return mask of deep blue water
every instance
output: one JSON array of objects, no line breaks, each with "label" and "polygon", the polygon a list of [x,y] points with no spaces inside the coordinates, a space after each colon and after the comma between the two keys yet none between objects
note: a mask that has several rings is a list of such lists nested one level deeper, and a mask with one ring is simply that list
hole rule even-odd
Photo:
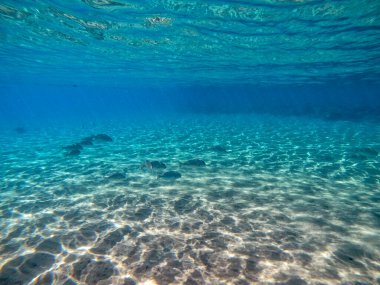
[{"label": "deep blue water", "polygon": [[247,1],[171,1],[82,0],[18,1],[3,0],[0,7],[0,285],[46,284],[77,285],[185,284],[346,285],[380,284],[380,1],[257,0]]},{"label": "deep blue water", "polygon": [[378,93],[380,86],[372,84],[349,82],[345,84],[306,85],[296,86],[289,85],[259,86],[244,85],[240,86],[182,86],[164,85],[160,87],[152,87],[146,86],[120,87],[106,86],[96,87],[85,85],[81,86],[23,85],[5,85],[0,88],[1,95],[0,102],[0,123],[6,127],[10,128],[29,124],[47,122],[57,123],[61,122],[90,120],[94,121],[109,120],[122,120],[126,118],[189,114],[230,114],[248,113],[269,114],[281,116],[297,116],[336,121],[342,120],[355,121],[380,121],[380,97]]}]

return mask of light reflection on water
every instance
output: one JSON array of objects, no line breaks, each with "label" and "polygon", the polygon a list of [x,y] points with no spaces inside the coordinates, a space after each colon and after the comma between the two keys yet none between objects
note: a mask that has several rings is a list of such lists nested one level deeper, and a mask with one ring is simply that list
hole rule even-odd
[{"label": "light reflection on water", "polygon": [[[8,66],[0,70],[4,81],[12,79],[17,75],[27,81],[86,82],[103,81],[107,83],[139,80],[143,82],[175,82],[187,84],[254,83],[266,84],[281,83],[318,83],[335,78],[356,78],[376,81],[379,76],[379,51],[380,1],[238,1],[93,1],[7,1],[0,3],[1,34],[0,57],[3,65]],[[47,70],[53,71],[47,76]]]}]

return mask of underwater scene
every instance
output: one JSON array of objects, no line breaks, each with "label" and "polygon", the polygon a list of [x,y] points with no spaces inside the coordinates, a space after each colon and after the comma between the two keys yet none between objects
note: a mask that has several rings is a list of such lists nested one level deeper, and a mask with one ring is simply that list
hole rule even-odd
[{"label": "underwater scene", "polygon": [[1,0],[0,5],[0,285],[158,285],[173,284],[196,285],[373,285],[380,284],[380,0],[202,0],[70,0]]}]

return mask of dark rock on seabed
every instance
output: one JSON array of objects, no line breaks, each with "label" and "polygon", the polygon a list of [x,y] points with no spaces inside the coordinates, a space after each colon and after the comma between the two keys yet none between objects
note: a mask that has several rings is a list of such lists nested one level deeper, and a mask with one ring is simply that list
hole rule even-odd
[{"label": "dark rock on seabed", "polygon": [[74,144],[62,147],[63,149],[68,151],[77,150],[82,150],[83,148],[81,144],[77,143],[75,144]]},{"label": "dark rock on seabed", "polygon": [[179,172],[175,171],[168,171],[158,176],[158,178],[169,179],[177,179],[181,178],[182,175]]},{"label": "dark rock on seabed", "polygon": [[62,147],[65,151],[68,151],[64,154],[67,156],[76,156],[80,154],[83,149],[83,146],[92,146],[94,141],[111,142],[114,140],[109,136],[105,134],[96,134],[98,135],[89,136],[84,138],[78,143],[73,144]]},{"label": "dark rock on seabed", "polygon": [[185,166],[190,166],[199,167],[206,166],[206,164],[203,160],[199,159],[192,159],[185,161],[185,162],[181,164]]},{"label": "dark rock on seabed", "polygon": [[153,169],[166,169],[166,165],[162,162],[158,161],[152,161],[146,160],[142,166],[142,168]]},{"label": "dark rock on seabed", "polygon": [[66,152],[65,155],[68,156],[76,156],[80,154],[82,149],[83,149],[82,145],[78,143],[74,144],[62,147]]}]

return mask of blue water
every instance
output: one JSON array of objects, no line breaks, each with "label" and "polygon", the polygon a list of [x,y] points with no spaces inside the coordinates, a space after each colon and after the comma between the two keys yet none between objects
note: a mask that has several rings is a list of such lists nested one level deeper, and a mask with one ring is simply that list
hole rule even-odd
[{"label": "blue water", "polygon": [[157,1],[89,0],[11,1],[3,0],[0,7],[0,285],[47,284],[150,285],[182,284],[349,285],[380,284],[380,1],[359,1],[266,0],[242,1]]}]

